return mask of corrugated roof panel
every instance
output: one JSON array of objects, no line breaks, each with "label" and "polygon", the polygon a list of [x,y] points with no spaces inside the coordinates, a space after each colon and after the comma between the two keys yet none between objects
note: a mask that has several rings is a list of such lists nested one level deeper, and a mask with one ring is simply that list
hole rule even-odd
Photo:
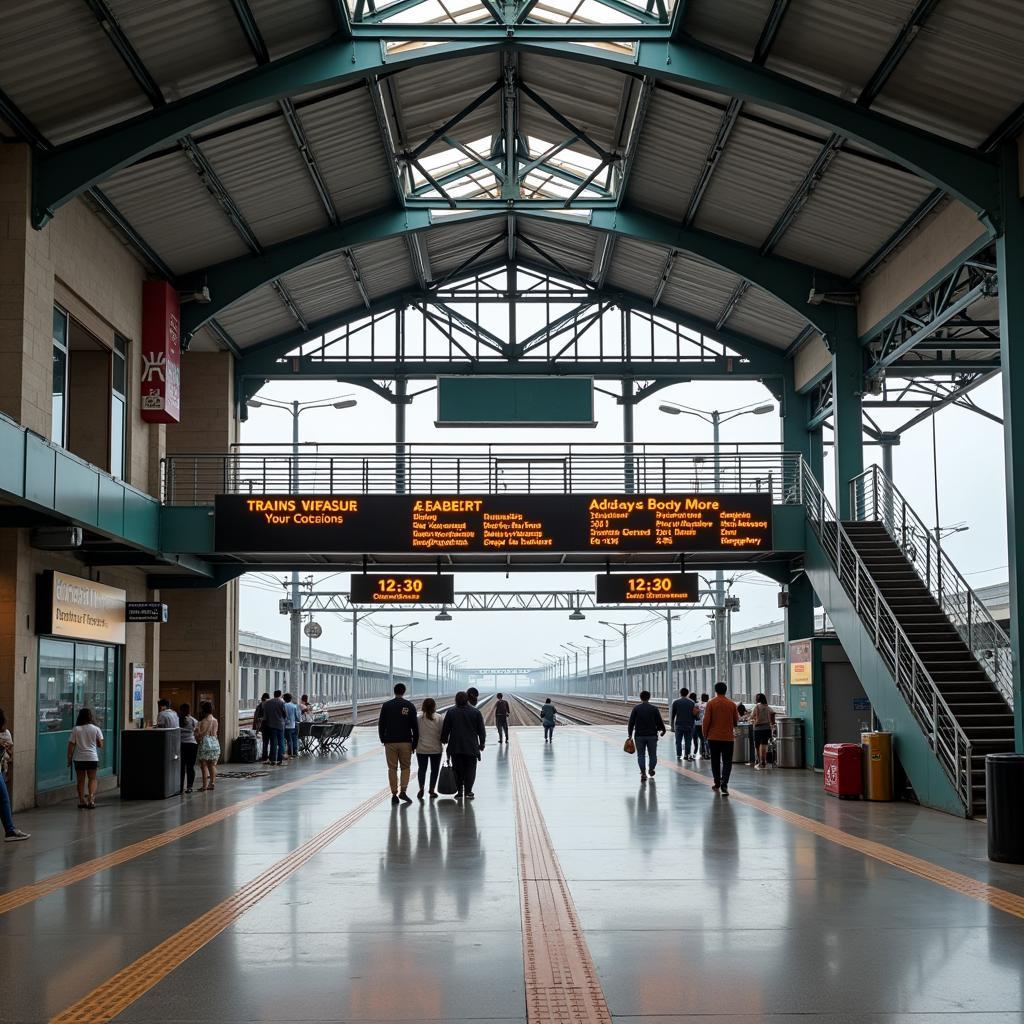
[{"label": "corrugated roof panel", "polygon": [[203,142],[202,150],[262,245],[267,245],[329,225],[327,215],[283,117],[278,117]]},{"label": "corrugated roof panel", "polygon": [[283,303],[280,297],[271,285],[267,284],[260,287],[220,313],[217,318],[219,322],[241,348],[245,348],[260,341],[302,329],[300,325]]},{"label": "corrugated roof panel", "polygon": [[249,251],[216,202],[201,183],[190,161],[182,151],[176,151],[125,169],[103,183],[103,191],[138,232],[175,271],[179,273],[245,254]]},{"label": "corrugated roof panel", "polygon": [[725,326],[733,330],[767,342],[784,350],[806,326],[806,320],[794,311],[763,290],[751,287],[745,293],[729,317]]},{"label": "corrugated roof panel", "polygon": [[86,5],[79,0],[6,0],[2,7],[3,35],[0,47],[0,88],[45,137],[56,144],[150,109],[150,105]]},{"label": "corrugated roof panel", "polygon": [[415,287],[416,281],[408,249],[403,238],[394,238],[354,248],[353,255],[365,287],[372,300],[399,290]]},{"label": "corrugated roof panel", "polygon": [[[501,55],[489,53],[465,59],[455,59],[403,71],[381,83],[387,98],[389,83],[397,98],[399,130],[404,132],[406,148],[413,148],[446,123],[450,118],[473,102],[490,86],[500,80]],[[500,90],[451,130],[451,135],[465,145],[497,132],[500,119]],[[440,141],[432,149],[440,151],[449,147]]]},{"label": "corrugated roof panel", "polygon": [[942,0],[924,26],[872,108],[973,146],[981,144],[1024,100],[1024,5],[1018,0]]},{"label": "corrugated roof panel", "polygon": [[660,300],[664,305],[691,313],[713,324],[719,319],[740,279],[734,274],[695,256],[679,254]]},{"label": "corrugated roof panel", "polygon": [[337,31],[338,25],[331,4],[322,0],[249,0],[249,5],[273,60],[325,39]]},{"label": "corrugated roof panel", "polygon": [[359,88],[301,107],[300,116],[310,146],[319,166],[340,219],[346,220],[395,202],[395,192],[372,103],[366,89]]},{"label": "corrugated roof panel", "polygon": [[775,0],[732,0],[728,4],[718,0],[689,0],[685,11],[684,30],[703,42],[735,54],[746,60],[750,60]]},{"label": "corrugated roof panel", "polygon": [[298,307],[309,322],[314,322],[345,311],[362,306],[362,301],[347,262],[340,254],[335,254],[306,265],[286,275],[283,281]]},{"label": "corrugated roof panel", "polygon": [[726,235],[752,245],[763,243],[820,150],[819,143],[741,116],[732,133],[698,210],[695,227]]},{"label": "corrugated roof panel", "polygon": [[721,111],[702,102],[664,89],[655,89],[648,106],[628,185],[628,197],[631,202],[665,216],[680,220],[684,214],[721,120]]},{"label": "corrugated roof panel", "polygon": [[[151,0],[108,0],[111,9],[141,60],[158,84],[166,100],[171,101],[254,67],[255,60],[229,3],[222,3],[217,0],[177,0],[173,3],[155,3]],[[111,47],[112,58],[119,61]]]},{"label": "corrugated roof panel", "polygon": [[873,255],[933,190],[933,186],[906,172],[864,159],[856,154],[839,152],[806,203],[787,230],[776,248],[778,254],[847,276],[851,275]]},{"label": "corrugated roof panel", "polygon": [[620,289],[648,300],[652,299],[665,265],[669,250],[659,246],[644,243],[622,237],[615,239],[615,246],[607,278],[607,286],[611,289]]},{"label": "corrugated roof panel", "polygon": [[[490,240],[507,236],[506,218],[486,218],[464,224],[434,227],[420,235],[421,243],[427,250],[430,264],[430,275],[433,280],[440,280],[447,274],[455,270],[472,257]],[[484,262],[504,257],[507,251],[507,242],[497,240],[493,246],[478,258]]]},{"label": "corrugated roof panel", "polygon": [[[600,234],[585,226],[568,222],[549,220],[519,220],[517,226],[519,238],[518,253],[523,260],[542,262],[558,261],[553,265],[556,273],[559,264],[579,277],[589,279],[593,263],[595,246]],[[522,239],[530,239],[544,252],[544,256]]]}]

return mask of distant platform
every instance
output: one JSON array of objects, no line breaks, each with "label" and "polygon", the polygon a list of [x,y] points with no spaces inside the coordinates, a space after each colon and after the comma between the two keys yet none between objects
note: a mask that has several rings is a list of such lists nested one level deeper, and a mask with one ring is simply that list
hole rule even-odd
[{"label": "distant platform", "polygon": [[634,758],[623,753],[620,727],[559,727],[548,746],[537,728],[513,728],[511,747],[488,743],[472,802],[430,801],[391,806],[383,755],[371,731],[356,731],[348,755],[304,759],[278,770],[235,765],[214,792],[156,802],[123,803],[110,796],[92,813],[71,803],[16,815],[31,840],[0,847],[0,1022],[309,1022],[629,1022],[633,1024],[807,1024],[1021,1023],[1024,1004],[1024,868],[987,863],[984,825],[909,805],[842,802],[824,796],[820,774],[736,767],[727,799],[710,792],[708,762],[679,766],[670,740],[662,740],[657,778],[642,784]]}]

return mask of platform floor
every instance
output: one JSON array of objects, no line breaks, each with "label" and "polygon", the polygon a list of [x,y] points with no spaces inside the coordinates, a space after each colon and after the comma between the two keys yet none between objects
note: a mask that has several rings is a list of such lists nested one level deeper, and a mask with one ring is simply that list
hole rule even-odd
[{"label": "platform floor", "polygon": [[707,766],[680,772],[665,740],[656,780],[643,784],[616,728],[561,728],[547,747],[539,729],[514,729],[512,748],[487,746],[472,803],[438,802],[393,808],[387,799],[383,759],[372,730],[358,731],[348,758],[306,760],[258,778],[221,780],[215,792],[157,803],[122,804],[110,797],[92,814],[68,805],[17,815],[32,840],[0,847],[0,1021],[277,1022],[521,1022],[626,1021],[641,1024],[772,1022],[1020,1024],[1024,1017],[1024,869],[987,863],[984,826],[907,805],[839,802],[822,795],[820,775],[736,768],[728,800],[710,793]]}]

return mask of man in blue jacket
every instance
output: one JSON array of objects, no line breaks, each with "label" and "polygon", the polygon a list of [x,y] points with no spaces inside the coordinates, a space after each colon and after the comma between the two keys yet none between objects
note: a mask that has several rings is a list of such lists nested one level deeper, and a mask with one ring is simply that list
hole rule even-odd
[{"label": "man in blue jacket", "polygon": [[[379,738],[385,749],[389,783],[392,794],[391,804],[396,805],[401,801],[411,804],[411,799],[406,792],[410,775],[411,756],[418,742],[419,735],[416,708],[412,703],[404,698],[405,684],[399,683],[394,686],[394,698],[384,703],[381,708],[378,723]],[[402,771],[399,782],[399,766]]]}]

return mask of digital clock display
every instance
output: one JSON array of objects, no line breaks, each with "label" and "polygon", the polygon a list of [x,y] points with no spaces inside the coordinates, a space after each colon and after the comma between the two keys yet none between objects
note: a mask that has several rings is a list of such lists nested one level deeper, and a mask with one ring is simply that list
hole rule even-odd
[{"label": "digital clock display", "polygon": [[451,604],[454,599],[454,576],[433,574],[415,575],[391,575],[366,573],[359,575],[353,574],[351,578],[350,599],[353,604]]},{"label": "digital clock display", "polygon": [[596,601],[600,603],[619,604],[640,604],[663,603],[682,604],[699,602],[699,578],[697,573],[637,573],[633,574],[602,574],[595,578]]}]

